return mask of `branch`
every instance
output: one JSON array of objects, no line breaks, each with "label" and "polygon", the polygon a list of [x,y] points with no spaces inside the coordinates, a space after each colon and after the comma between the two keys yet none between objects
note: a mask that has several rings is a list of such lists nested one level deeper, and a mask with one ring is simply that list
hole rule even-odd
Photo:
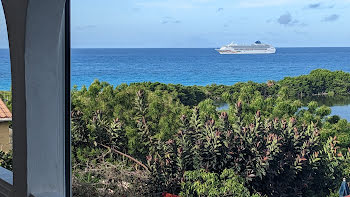
[{"label": "branch", "polygon": [[141,162],[131,156],[128,155],[112,148],[102,144],[98,144],[101,146],[110,150],[111,150],[116,153],[126,157],[133,161],[144,168],[146,171],[150,172],[150,170]]}]

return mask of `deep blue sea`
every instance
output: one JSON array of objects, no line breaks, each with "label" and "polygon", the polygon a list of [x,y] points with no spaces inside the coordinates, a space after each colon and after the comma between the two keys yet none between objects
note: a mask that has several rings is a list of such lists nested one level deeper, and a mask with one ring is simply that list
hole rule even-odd
[{"label": "deep blue sea", "polygon": [[[220,55],[213,49],[99,49],[72,49],[72,84],[80,87],[84,85],[88,86],[96,79],[116,85],[123,83],[141,82],[146,81],[190,85],[206,85],[215,83],[220,84],[231,85],[238,82],[252,81],[259,82],[265,82],[268,80],[280,80],[287,76],[296,76],[309,73],[312,70],[320,68],[350,72],[350,47],[345,48],[277,48],[277,54],[257,55]],[[4,49],[0,49],[0,90],[10,90],[10,66],[8,50]],[[332,111],[350,120],[350,105],[344,104],[341,106],[334,106]]]},{"label": "deep blue sea", "polygon": [[[279,80],[287,76],[297,76],[303,74],[308,74],[312,69],[323,68],[331,70],[341,70],[350,72],[350,47],[348,48],[278,48],[276,54],[260,55],[220,55],[213,49],[72,49],[72,83],[79,86],[91,84],[95,78],[102,81],[106,81],[114,85],[125,83],[148,81],[189,85],[206,85],[214,83],[230,85],[242,81],[266,82],[268,80]],[[10,90],[10,68],[8,51],[4,49],[0,49],[0,90]]]}]

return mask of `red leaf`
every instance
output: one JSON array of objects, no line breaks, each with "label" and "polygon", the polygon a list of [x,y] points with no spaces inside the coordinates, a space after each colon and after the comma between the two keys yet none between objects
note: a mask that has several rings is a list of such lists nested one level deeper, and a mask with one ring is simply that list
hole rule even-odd
[{"label": "red leaf", "polygon": [[164,197],[180,197],[176,195],[175,195],[165,192],[163,192],[162,195]]},{"label": "red leaf", "polygon": [[300,158],[300,161],[304,161],[308,160],[304,157]]}]

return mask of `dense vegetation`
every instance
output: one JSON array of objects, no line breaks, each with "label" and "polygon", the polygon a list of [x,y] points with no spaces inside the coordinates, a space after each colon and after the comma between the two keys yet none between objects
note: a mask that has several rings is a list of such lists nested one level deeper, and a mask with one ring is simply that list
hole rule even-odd
[{"label": "dense vegetation", "polygon": [[338,71],[332,72],[327,70],[319,69],[312,71],[309,75],[305,75],[297,77],[287,77],[283,80],[278,83],[282,86],[286,86],[290,92],[291,95],[299,96],[300,97],[312,95],[328,94],[332,95],[336,94],[338,95],[345,94],[349,94],[350,90],[350,73],[346,73],[342,71]]},{"label": "dense vegetation", "polygon": [[[315,70],[309,75],[285,79],[278,82],[270,81],[266,84],[249,82],[236,84],[232,86],[214,85],[203,87],[197,86],[167,85],[159,83],[138,83],[114,87],[104,82],[95,81],[88,89],[84,87],[80,90],[74,89],[72,94],[73,100],[73,129],[74,163],[79,165],[79,177],[94,176],[98,185],[103,185],[103,189],[93,188],[99,191],[106,190],[104,182],[109,179],[102,174],[82,171],[97,164],[80,165],[92,160],[99,164],[130,166],[129,173],[136,173],[139,180],[137,184],[129,178],[114,179],[120,183],[112,184],[109,195],[114,196],[118,190],[118,195],[130,195],[134,193],[141,195],[159,195],[164,191],[185,196],[249,196],[256,195],[279,196],[308,196],[319,195],[324,196],[337,189],[343,176],[348,176],[350,172],[348,146],[349,148],[350,125],[346,120],[342,120],[337,116],[328,117],[331,111],[329,107],[319,106],[317,102],[308,102],[307,107],[301,109],[303,102],[296,99],[310,95],[323,94],[330,96],[349,95],[349,73]],[[231,105],[228,111],[217,111],[217,102],[226,102]],[[120,186],[126,182],[131,184],[127,187]],[[298,86],[301,81],[306,81],[302,87]],[[75,183],[87,181],[79,178]]]},{"label": "dense vegetation", "polygon": [[313,71],[309,74],[295,77],[287,77],[282,80],[278,81],[269,81],[266,83],[256,83],[252,82],[242,83],[237,83],[231,86],[219,85],[214,85],[203,87],[202,86],[201,90],[214,100],[222,97],[223,93],[238,94],[242,87],[250,86],[251,87],[265,97],[271,96],[276,94],[283,88],[287,89],[286,93],[289,98],[298,99],[311,96],[318,95],[324,95],[333,96],[346,95],[350,94],[350,74],[342,71],[331,71],[323,69],[318,69]]},{"label": "dense vegetation", "polygon": [[[350,123],[337,116],[329,116],[331,109],[314,101],[305,102],[298,99],[314,95],[325,95],[329,97],[350,96],[350,74],[339,71],[334,72],[320,69],[312,71],[309,75],[289,77],[277,82],[257,83],[252,82],[240,83],[230,86],[218,85],[204,86],[187,86],[146,82],[120,85],[116,87],[104,82],[95,81],[90,86],[72,90],[72,123],[73,191],[75,196],[161,196],[165,192],[185,196],[326,196],[337,190],[343,177],[350,176]],[[217,110],[217,102],[226,102],[230,106],[228,110]]]}]

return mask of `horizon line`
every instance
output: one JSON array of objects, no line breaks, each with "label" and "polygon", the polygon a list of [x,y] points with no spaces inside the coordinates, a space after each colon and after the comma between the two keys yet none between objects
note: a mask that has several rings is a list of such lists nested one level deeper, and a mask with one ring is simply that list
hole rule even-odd
[{"label": "horizon line", "polygon": [[[72,47],[72,49],[214,49],[219,47]],[[350,48],[350,46],[275,46],[275,48]]]},{"label": "horizon line", "polygon": [[[214,49],[219,47],[71,47],[71,49]],[[277,46],[274,48],[350,48],[350,46]],[[10,49],[8,48],[4,48],[0,47],[0,50],[6,49]]]}]

